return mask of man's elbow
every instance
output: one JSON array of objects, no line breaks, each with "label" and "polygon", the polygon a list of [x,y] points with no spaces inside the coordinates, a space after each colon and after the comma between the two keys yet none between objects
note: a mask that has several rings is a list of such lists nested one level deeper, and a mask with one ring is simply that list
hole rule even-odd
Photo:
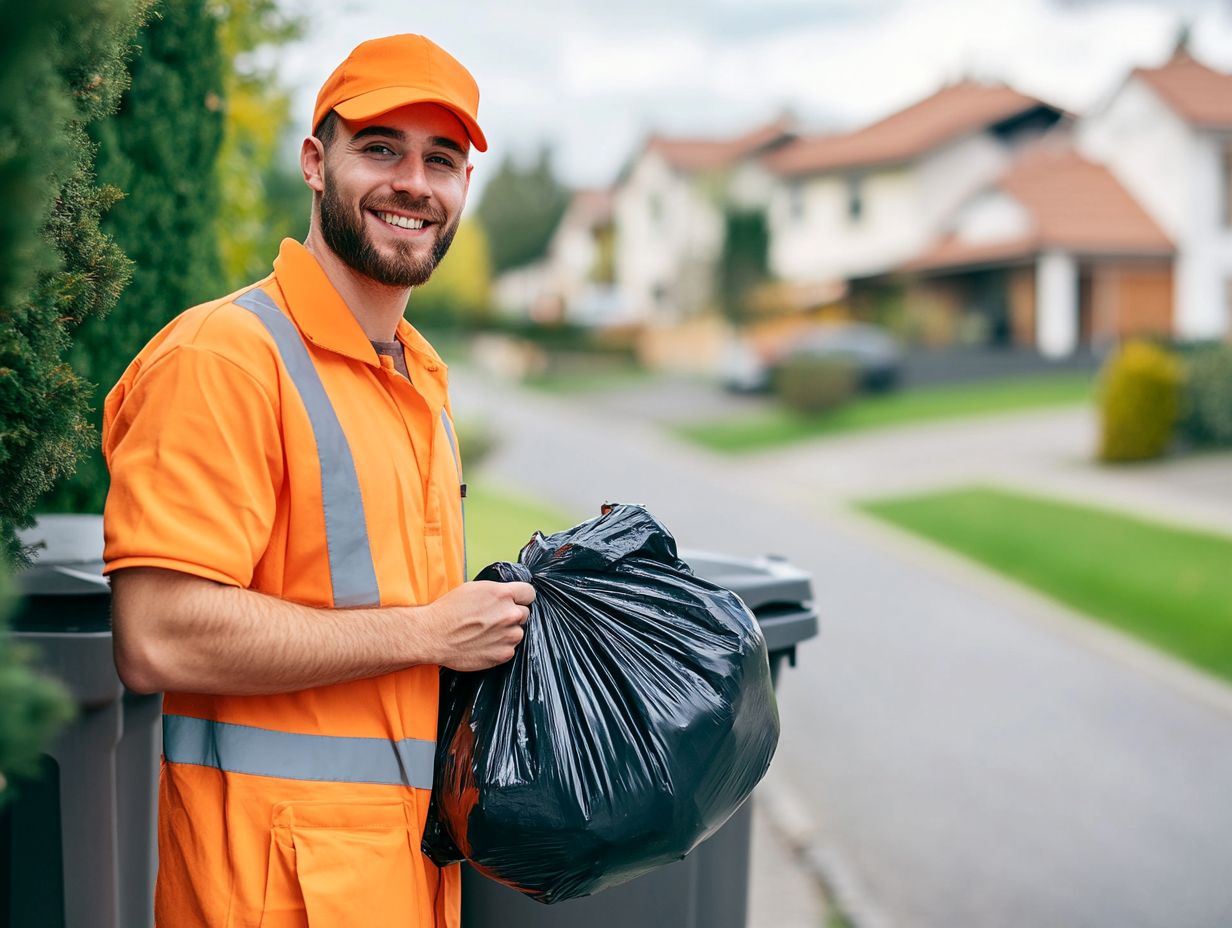
[{"label": "man's elbow", "polygon": [[158,585],[163,578],[154,572],[120,571],[113,577],[112,616],[114,662],[120,679],[130,691],[149,694],[177,688],[174,683],[174,647],[163,627],[166,623],[171,598]]},{"label": "man's elbow", "polygon": [[168,689],[165,660],[160,659],[157,646],[149,642],[133,641],[134,636],[116,633],[113,637],[114,662],[121,681],[128,690],[142,694],[151,694]]}]

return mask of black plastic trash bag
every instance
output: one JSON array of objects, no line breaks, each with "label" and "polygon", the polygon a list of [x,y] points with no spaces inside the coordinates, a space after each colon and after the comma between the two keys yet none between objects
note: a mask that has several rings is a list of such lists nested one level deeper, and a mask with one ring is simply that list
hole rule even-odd
[{"label": "black plastic trash bag", "polygon": [[601,517],[547,538],[537,533],[519,555],[519,564],[495,563],[476,579],[532,582],[537,592],[523,641],[510,662],[478,673],[443,672],[434,787],[423,848],[439,865],[465,858],[484,874],[546,903],[588,895],[683,857],[732,815],[767,771],[780,731],[765,642],[754,617],[734,593],[693,576],[665,527],[640,506],[605,506]]}]

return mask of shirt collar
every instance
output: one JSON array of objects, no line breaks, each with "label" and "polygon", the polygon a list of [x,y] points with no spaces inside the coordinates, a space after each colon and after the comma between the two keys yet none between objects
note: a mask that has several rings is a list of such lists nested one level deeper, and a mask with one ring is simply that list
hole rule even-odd
[{"label": "shirt collar", "polygon": [[[314,256],[300,243],[288,238],[282,241],[278,256],[274,262],[274,275],[284,297],[289,314],[305,337],[314,345],[376,367],[381,366],[376,352],[355,316],[333,286]],[[395,337],[417,356],[418,366],[444,383],[446,366],[434,349],[405,319],[399,319]]]}]

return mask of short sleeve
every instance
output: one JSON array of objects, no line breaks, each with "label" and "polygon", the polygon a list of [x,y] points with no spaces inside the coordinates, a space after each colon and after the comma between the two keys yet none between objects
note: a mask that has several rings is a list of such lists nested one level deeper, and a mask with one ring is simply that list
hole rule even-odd
[{"label": "short sleeve", "polygon": [[241,587],[250,586],[256,566],[269,543],[283,471],[282,444],[275,405],[266,387],[234,361],[210,349],[183,344],[162,355],[130,379],[127,375],[107,398],[102,446],[112,478],[104,516],[106,573],[126,567],[147,566],[166,568]]}]

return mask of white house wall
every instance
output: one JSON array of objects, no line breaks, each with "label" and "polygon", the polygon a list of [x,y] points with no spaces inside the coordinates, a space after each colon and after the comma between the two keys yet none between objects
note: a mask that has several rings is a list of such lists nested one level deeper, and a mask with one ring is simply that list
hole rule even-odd
[{"label": "white house wall", "polygon": [[1215,338],[1229,332],[1228,287],[1232,277],[1232,232],[1223,224],[1224,183],[1221,167],[1222,149],[1229,136],[1195,129],[1179,117],[1143,80],[1132,77],[1104,107],[1079,123],[1079,145],[1087,156],[1105,163],[1175,243],[1177,250],[1174,279],[1175,333],[1185,339]]},{"label": "white house wall", "polygon": [[[865,174],[862,179],[862,215],[855,221],[849,215],[849,183],[847,174],[829,174],[782,183],[774,195],[768,212],[771,232],[770,262],[773,273],[781,279],[805,283],[831,281],[882,269],[911,246],[917,236],[913,235],[913,184],[908,169],[896,168]],[[792,205],[795,197],[800,197],[798,209]]]},{"label": "white house wall", "polygon": [[1224,222],[1224,205],[1228,196],[1222,171],[1223,148],[1232,142],[1232,137],[1214,132],[1201,132],[1194,140],[1190,168],[1192,191],[1189,232],[1178,241],[1180,247],[1176,268],[1176,329],[1181,337],[1195,339],[1218,338],[1229,333],[1229,289],[1232,285],[1232,231]]},{"label": "white house wall", "polygon": [[1131,78],[1106,105],[1078,122],[1076,136],[1079,150],[1091,160],[1105,164],[1170,237],[1176,242],[1190,230],[1191,217],[1189,172],[1195,138],[1193,130],[1139,78]]},{"label": "white house wall", "polygon": [[933,239],[943,224],[963,202],[985,187],[1002,173],[1010,158],[1010,151],[992,135],[982,132],[961,138],[935,150],[920,160],[916,174],[919,224],[925,243]]},{"label": "white house wall", "polygon": [[722,240],[722,218],[718,208],[701,185],[688,176],[674,171],[656,152],[646,151],[614,198],[614,215],[616,227],[615,263],[618,287],[632,319],[676,318],[695,310],[705,293]]},{"label": "white house wall", "polygon": [[727,182],[727,200],[735,207],[743,210],[766,209],[775,190],[776,178],[758,162],[750,160],[738,164],[731,172]]},{"label": "white house wall", "polygon": [[[870,170],[862,175],[863,213],[857,221],[849,218],[849,172],[845,171],[798,179],[782,179],[776,184],[769,212],[771,235],[771,268],[779,278],[802,283],[824,282],[885,272],[919,254],[938,234],[942,224],[965,199],[997,176],[1006,162],[1004,147],[984,133],[953,142],[911,164]],[[799,197],[799,209],[792,202]]]},{"label": "white house wall", "polygon": [[1023,239],[1031,234],[1031,222],[1029,213],[1018,201],[1002,190],[992,189],[979,194],[962,206],[955,216],[954,221],[947,226],[947,231],[953,231],[961,241],[970,245],[987,245]]}]

